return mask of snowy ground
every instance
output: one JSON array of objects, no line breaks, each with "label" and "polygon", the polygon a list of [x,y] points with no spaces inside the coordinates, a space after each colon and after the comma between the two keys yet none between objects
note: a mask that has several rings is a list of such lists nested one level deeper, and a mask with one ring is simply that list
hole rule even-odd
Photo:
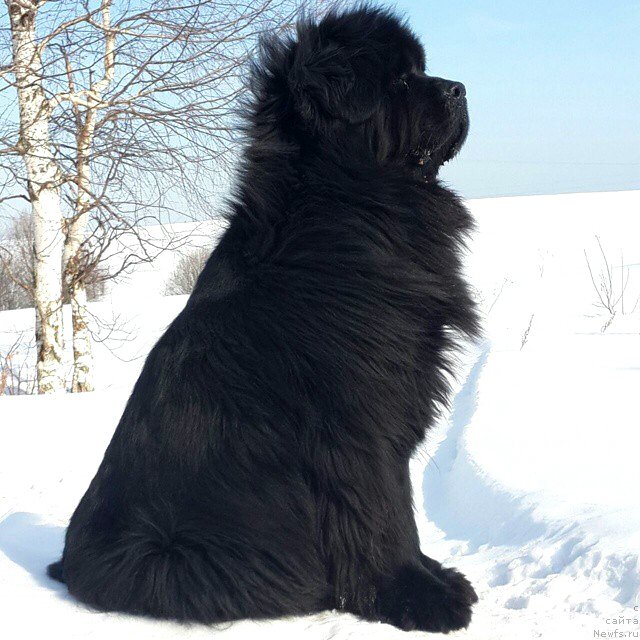
[{"label": "snowy ground", "polygon": [[[462,570],[472,578],[481,598],[470,629],[452,636],[471,640],[549,638],[640,637],[640,479],[638,459],[640,452],[640,303],[633,309],[640,294],[640,192],[476,200],[469,203],[480,226],[467,265],[486,315],[486,337],[480,345],[470,346],[462,359],[454,403],[413,463],[416,510],[425,552]],[[398,638],[417,636],[330,612],[300,619],[227,625],[223,628],[187,627],[89,611],[69,598],[64,588],[45,577],[44,566],[59,555],[66,521],[97,467],[146,352],[184,302],[184,297],[159,298],[148,274],[130,280],[118,296],[95,305],[95,313],[103,316],[113,308],[119,317],[119,331],[109,345],[97,345],[99,392],[55,397],[20,396],[0,399],[0,625],[6,638],[150,638],[197,637],[293,639]],[[598,287],[603,264],[596,235],[610,261],[616,299],[625,281],[624,310],[619,300],[614,318],[593,305],[598,299],[587,268],[585,249]],[[0,313],[0,351],[31,324],[31,311]]]}]

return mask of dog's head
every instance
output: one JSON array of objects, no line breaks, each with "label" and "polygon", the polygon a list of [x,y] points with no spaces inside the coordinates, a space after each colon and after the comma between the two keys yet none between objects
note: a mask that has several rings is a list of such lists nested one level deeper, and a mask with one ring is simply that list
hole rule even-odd
[{"label": "dog's head", "polygon": [[464,84],[426,75],[424,50],[415,36],[405,24],[390,12],[365,7],[345,13],[331,13],[318,23],[304,22],[298,26],[297,38],[279,48],[272,45],[266,58],[267,74],[263,75],[262,91],[280,97],[280,114],[290,127],[316,137],[361,136],[381,161],[406,163],[427,178],[435,176],[439,167],[458,152],[468,133],[468,116]]}]

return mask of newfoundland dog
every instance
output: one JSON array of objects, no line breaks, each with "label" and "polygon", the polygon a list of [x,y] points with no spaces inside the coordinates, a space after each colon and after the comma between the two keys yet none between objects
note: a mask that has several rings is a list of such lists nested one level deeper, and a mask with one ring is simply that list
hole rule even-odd
[{"label": "newfoundland dog", "polygon": [[70,519],[62,560],[49,567],[49,575],[65,582],[73,596],[98,609],[204,623],[284,616],[336,609],[403,628],[448,632],[468,625],[477,596],[463,575],[422,554],[413,514],[408,462],[445,403],[456,335],[476,335],[478,318],[461,270],[461,251],[473,221],[457,197],[436,180],[439,167],[458,152],[469,129],[464,85],[425,74],[424,48],[400,18],[385,10],[362,7],[300,24],[295,38],[266,41],[252,74],[251,101],[246,108],[247,143],[225,233],[209,259],[185,307],[151,351],[93,481]]}]

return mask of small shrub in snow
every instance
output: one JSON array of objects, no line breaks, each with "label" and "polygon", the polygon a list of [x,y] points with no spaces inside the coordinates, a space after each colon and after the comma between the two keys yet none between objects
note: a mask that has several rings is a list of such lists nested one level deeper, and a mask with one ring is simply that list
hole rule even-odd
[{"label": "small shrub in snow", "polygon": [[[639,297],[630,308],[625,299],[625,295],[629,281],[629,268],[624,262],[624,258],[621,253],[620,267],[614,267],[612,261],[607,257],[599,237],[596,236],[600,257],[600,267],[596,273],[597,265],[592,265],[592,261],[585,248],[584,253],[591,282],[596,295],[595,307],[608,317],[600,331],[605,332],[611,324],[618,311],[623,315],[634,312],[638,306]],[[619,269],[619,274],[614,273],[614,269]]]},{"label": "small shrub in snow", "polygon": [[0,351],[0,395],[11,395],[34,394],[36,385],[35,374],[33,364],[33,357],[35,353],[35,345],[32,339],[27,337],[26,332],[22,332],[11,345]]}]

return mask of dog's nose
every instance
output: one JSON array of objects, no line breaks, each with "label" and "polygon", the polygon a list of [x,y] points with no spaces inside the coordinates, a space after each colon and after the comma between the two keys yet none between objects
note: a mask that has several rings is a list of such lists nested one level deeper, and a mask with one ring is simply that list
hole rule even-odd
[{"label": "dog's nose", "polygon": [[466,95],[466,88],[462,83],[458,82],[448,82],[444,88],[444,92],[446,97],[451,100],[458,100],[464,98]]}]

